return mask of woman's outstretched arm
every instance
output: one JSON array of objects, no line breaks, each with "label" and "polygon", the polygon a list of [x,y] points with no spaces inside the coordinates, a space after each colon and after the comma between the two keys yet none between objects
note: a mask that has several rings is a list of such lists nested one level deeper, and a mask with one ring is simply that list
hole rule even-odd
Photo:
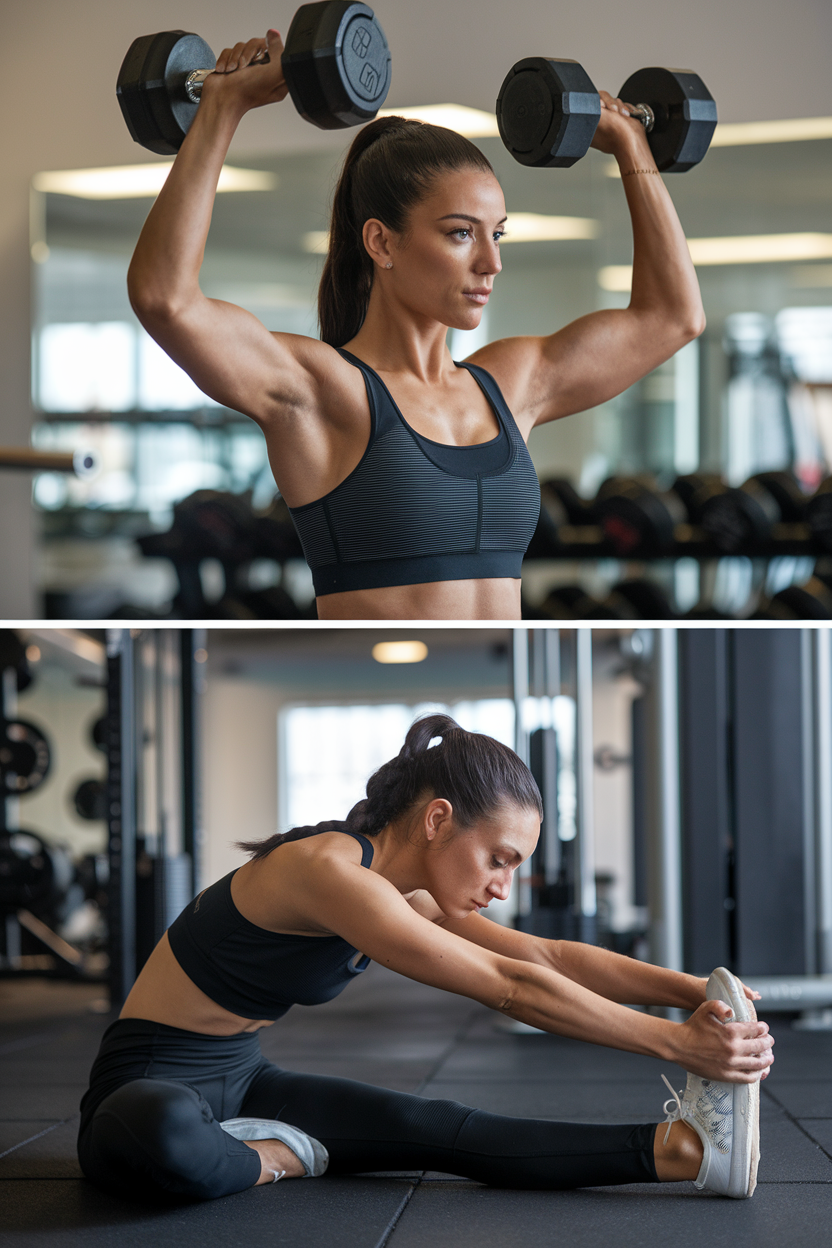
[{"label": "woman's outstretched arm", "polygon": [[771,1041],[766,1023],[721,1023],[730,1010],[720,1001],[702,1002],[687,1022],[680,1024],[627,1009],[547,966],[505,956],[467,940],[416,912],[387,880],[348,861],[336,851],[323,847],[292,872],[292,900],[303,921],[339,935],[375,961],[420,982],[463,995],[543,1030],[611,1047],[663,1058],[711,1079],[753,1083],[771,1063]]},{"label": "woman's outstretched arm", "polygon": [[596,406],[622,392],[704,331],[705,321],[699,288],[682,227],[669,194],[658,172],[641,123],[621,110],[626,106],[603,91],[601,119],[592,145],[617,159],[633,228],[633,277],[630,303],[626,309],[610,309],[588,314],[548,336],[503,339],[487,346],[470,358],[494,372],[519,423],[527,431],[536,425]]}]

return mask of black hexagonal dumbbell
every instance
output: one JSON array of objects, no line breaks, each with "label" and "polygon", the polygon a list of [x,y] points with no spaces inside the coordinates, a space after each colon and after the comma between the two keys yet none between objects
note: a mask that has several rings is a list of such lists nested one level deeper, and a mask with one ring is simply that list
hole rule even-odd
[{"label": "black hexagonal dumbbell", "polygon": [[[496,107],[499,130],[505,145],[519,163],[537,167],[569,167],[585,155],[589,148],[601,115],[600,96],[585,71],[576,61],[536,56],[515,63],[500,88]],[[634,115],[644,125],[657,167],[662,172],[681,172],[690,169],[705,156],[717,123],[716,104],[701,79],[694,72],[654,67],[639,70],[624,82],[618,97],[634,106]]]},{"label": "black hexagonal dumbbell", "polygon": [[[382,27],[368,5],[347,0],[326,0],[301,6],[292,20],[281,62],[290,95],[300,115],[321,129],[334,129],[363,124],[375,117],[386,97],[390,82],[390,53]],[[133,42],[122,64],[117,81],[117,96],[128,128],[134,140],[157,154],[176,154],[197,112],[203,82],[217,61],[209,45],[196,34],[175,30],[140,37]],[[268,53],[256,63],[267,63]]]}]

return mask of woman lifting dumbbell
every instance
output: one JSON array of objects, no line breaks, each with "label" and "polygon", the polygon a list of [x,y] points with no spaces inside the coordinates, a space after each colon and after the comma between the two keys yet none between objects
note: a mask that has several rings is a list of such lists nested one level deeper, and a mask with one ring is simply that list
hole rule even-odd
[{"label": "woman lifting dumbbell", "polygon": [[488,160],[470,141],[449,130],[400,118],[377,119],[360,130],[348,153],[334,198],[329,246],[318,298],[322,340],[268,331],[251,313],[201,294],[199,274],[219,174],[235,129],[245,112],[286,97],[281,37],[274,31],[224,50],[202,84],[201,103],[139,239],[129,273],[130,300],[146,329],[210,397],[253,418],[264,431],[275,481],[288,504],[312,570],[320,618],[396,618],[519,619],[520,566],[538,518],[540,490],[526,444],[533,427],[598,405],[623,391],[703,331],[705,314],[681,225],[660,177],[642,124],[622,101],[602,91],[592,118],[592,145],[617,159],[632,217],[634,241],[632,297],[627,309],[596,311],[553,333],[495,341],[455,365],[446,346],[447,329],[476,329],[501,268],[499,244],[507,221],[503,194]]},{"label": "woman lifting dumbbell", "polygon": [[[537,785],[517,754],[487,736],[466,732],[445,715],[416,720],[398,756],[377,771],[344,823],[322,823],[244,846],[252,860],[200,894],[169,928],[146,963],[118,1019],[105,1033],[82,1106],[78,1156],[87,1177],[130,1198],[214,1198],[283,1178],[395,1170],[439,1170],[502,1187],[549,1190],[643,1182],[694,1180],[700,1188],[740,1199],[752,1195],[757,1169],[759,1085],[774,1057],[767,1025],[757,1021],[748,991],[722,967],[707,981],[578,943],[542,939],[500,926],[478,913],[509,892],[513,872],[536,847],[542,811]],[[459,994],[546,1031],[677,1063],[689,1072],[685,1091],[666,1101],[663,1124],[591,1125],[509,1117],[340,1078],[282,1071],[261,1057],[258,1032],[298,1003],[311,1005],[335,998],[371,960],[411,978]],[[684,1024],[628,1009],[619,1002],[674,1006],[693,1011]]]}]

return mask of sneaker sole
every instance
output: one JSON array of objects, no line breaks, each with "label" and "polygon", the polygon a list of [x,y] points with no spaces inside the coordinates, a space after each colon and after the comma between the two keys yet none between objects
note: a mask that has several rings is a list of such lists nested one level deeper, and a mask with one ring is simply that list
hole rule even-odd
[{"label": "sneaker sole", "polygon": [[[759,1130],[760,1080],[750,1084],[732,1084],[733,1096],[733,1137],[729,1196],[736,1198],[749,1198],[755,1191],[760,1153]],[[730,1005],[734,1015],[734,1020],[739,1022],[756,1021],[757,1015],[753,1004],[746,996],[738,979],[727,968],[720,967],[713,972],[707,983],[706,998],[710,1000],[720,1000]]]}]

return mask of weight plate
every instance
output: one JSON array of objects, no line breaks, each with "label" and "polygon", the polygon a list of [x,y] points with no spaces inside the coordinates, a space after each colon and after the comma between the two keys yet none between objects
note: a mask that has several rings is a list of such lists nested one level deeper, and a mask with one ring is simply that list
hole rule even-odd
[{"label": "weight plate", "polygon": [[76,789],[73,798],[74,809],[81,819],[92,821],[105,821],[107,817],[106,794],[106,783],[99,779],[91,778],[81,782]]},{"label": "weight plate", "polygon": [[35,908],[52,895],[55,875],[52,857],[46,844],[37,834],[24,829],[0,832],[0,912],[13,913],[22,908]]},{"label": "weight plate", "polygon": [[19,795],[33,792],[43,783],[50,769],[51,757],[48,743],[43,733],[35,725],[23,720],[12,720],[0,723],[0,792]]},{"label": "weight plate", "polygon": [[655,124],[648,136],[648,142],[659,170],[663,172],[678,172],[687,171],[702,160],[707,151],[717,123],[716,104],[700,77],[691,71],[653,67],[636,71],[621,87],[619,96],[626,104],[649,104],[655,116]]},{"label": "weight plate", "polygon": [[336,129],[361,124],[372,119],[385,100],[390,84],[390,53],[383,30],[370,6],[348,0],[324,0],[320,3],[304,5],[297,11],[288,32],[282,65],[289,92],[297,110],[306,120],[322,129]]},{"label": "weight plate", "polygon": [[536,57],[523,59],[514,65],[502,84],[496,105],[498,126],[503,143],[519,163],[535,167],[569,167],[586,154],[600,119],[600,97],[582,66],[574,60]]},{"label": "weight plate", "polygon": [[192,70],[213,68],[216,59],[209,45],[195,34],[178,29],[140,37],[133,42],[122,64],[117,83],[117,95],[125,121],[134,140],[157,154],[176,155],[199,107],[190,101],[185,92],[185,79]]}]

